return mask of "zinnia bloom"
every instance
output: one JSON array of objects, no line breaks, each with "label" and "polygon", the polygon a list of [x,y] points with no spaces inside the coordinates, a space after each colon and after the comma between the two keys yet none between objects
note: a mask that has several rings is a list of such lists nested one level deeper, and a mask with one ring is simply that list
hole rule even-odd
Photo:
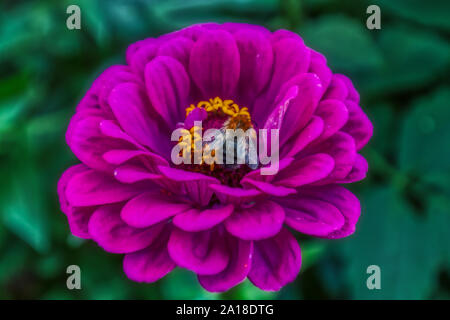
[{"label": "zinnia bloom", "polygon": [[[341,185],[364,179],[368,168],[367,162],[358,152],[372,136],[372,125],[359,105],[359,95],[348,77],[331,72],[323,55],[307,47],[299,35],[285,30],[271,32],[260,26],[227,23],[194,25],[176,32],[134,43],[126,51],[126,65],[115,65],[104,71],[95,81],[79,104],[67,130],[66,141],[81,163],[66,170],[57,185],[62,211],[66,214],[71,231],[75,236],[93,240],[106,251],[124,255],[123,268],[129,279],[140,282],[155,282],[177,266],[197,273],[200,284],[208,291],[226,291],[247,278],[256,286],[264,290],[278,290],[296,278],[301,266],[300,247],[292,232],[298,232],[316,237],[334,239],[345,237],[353,233],[360,214],[359,200]],[[279,172],[274,175],[261,175],[262,166],[187,164],[174,165],[171,160],[171,151],[176,142],[171,141],[171,134],[176,127],[191,130],[195,120],[202,120],[205,128],[279,129]]]}]

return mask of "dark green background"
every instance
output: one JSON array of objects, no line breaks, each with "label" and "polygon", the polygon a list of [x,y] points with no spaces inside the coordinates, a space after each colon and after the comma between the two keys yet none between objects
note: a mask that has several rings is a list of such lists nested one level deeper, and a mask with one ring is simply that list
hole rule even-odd
[{"label": "dark green background", "polygon": [[[450,88],[449,80],[450,52],[450,2],[446,0],[434,1],[412,0],[360,1],[325,0],[230,0],[98,1],[91,0],[45,1],[4,1],[0,2],[0,299],[38,299],[121,299],[125,298],[164,299],[303,299],[312,298],[381,299],[450,299],[450,241],[448,232],[450,224]],[[159,35],[197,22],[234,21],[261,24],[271,29],[286,28],[300,33],[307,45],[325,54],[333,71],[350,75],[361,95],[361,104],[374,123],[374,137],[362,153],[368,158],[370,167],[368,179],[350,186],[362,201],[362,215],[355,234],[345,240],[329,241],[300,237],[304,265],[296,281],[276,293],[267,293],[255,288],[247,281],[227,293],[211,294],[201,289],[192,273],[178,269],[156,284],[138,284],[127,280],[122,271],[121,256],[105,253],[95,243],[71,237],[65,216],[59,210],[56,194],[56,181],[65,168],[77,162],[64,142],[64,134],[76,104],[99,73],[112,63],[123,63],[126,46],[136,40]],[[66,267],[71,264],[80,265],[82,274],[82,291],[66,290]],[[382,30],[369,31],[366,27],[366,8],[370,3],[381,6]],[[66,29],[66,7],[75,3],[81,7],[82,31]],[[382,290],[369,291],[366,286],[366,268],[372,264],[380,265]]]}]

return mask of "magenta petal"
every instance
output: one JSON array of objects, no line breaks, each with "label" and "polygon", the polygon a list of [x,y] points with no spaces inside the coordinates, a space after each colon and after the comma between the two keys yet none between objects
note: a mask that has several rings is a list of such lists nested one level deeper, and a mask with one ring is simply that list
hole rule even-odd
[{"label": "magenta petal", "polygon": [[120,213],[122,206],[117,204],[115,205],[110,205],[102,206],[93,213],[88,225],[89,233],[96,242],[106,251],[113,253],[128,253],[140,250],[151,244],[153,240],[157,238],[164,226],[164,223],[159,224],[149,228],[139,229],[128,226],[120,217]]},{"label": "magenta petal", "polygon": [[329,186],[313,187],[308,187],[299,189],[299,193],[305,198],[318,200],[326,202],[332,205],[338,209],[344,217],[345,221],[344,225],[338,230],[326,236],[328,238],[335,239],[345,237],[350,235],[355,231],[355,227],[361,213],[361,209],[359,201],[349,190],[337,185],[327,185]]},{"label": "magenta petal", "polygon": [[187,99],[190,89],[190,80],[182,64],[174,58],[164,56],[160,56],[151,61],[145,68],[145,81],[148,95],[153,106],[157,113],[166,121],[170,128],[175,128],[176,123],[184,120],[184,111],[187,106]]},{"label": "magenta petal", "polygon": [[269,30],[262,26],[252,24],[244,23],[228,22],[226,22],[222,24],[221,23],[220,27],[229,32],[234,34],[239,32],[243,30],[246,30],[255,31],[263,35],[268,38],[270,38],[271,33]]},{"label": "magenta petal", "polygon": [[118,65],[108,68],[101,76],[102,80],[99,85],[99,92],[98,97],[99,103],[102,108],[105,112],[106,117],[104,118],[110,119],[113,114],[108,100],[111,92],[116,86],[122,83],[134,83],[142,86],[142,81],[137,74],[133,73],[131,69],[127,66]]},{"label": "magenta petal", "polygon": [[353,85],[352,81],[346,76],[341,74],[335,74],[335,77],[342,81],[346,86],[348,90],[348,94],[346,98],[346,100],[349,100],[354,102],[357,104],[358,104],[360,100],[360,96]]},{"label": "magenta petal", "polygon": [[[262,175],[261,173],[261,169],[257,169],[252,171],[251,171],[242,178],[241,182],[244,186],[248,178],[249,180],[269,182],[273,181],[276,176],[277,175]],[[294,160],[294,158],[282,157],[278,164],[278,170],[281,171],[283,170],[291,164]]]},{"label": "magenta petal", "polygon": [[132,146],[132,148],[144,149],[144,148],[139,142],[129,135],[122,130],[122,129],[117,122],[118,121],[112,120],[101,120],[99,124],[99,127],[101,134],[107,137],[116,139],[121,140],[128,143]]},{"label": "magenta petal", "polygon": [[183,188],[186,192],[188,198],[193,202],[202,206],[207,206],[209,203],[214,192],[210,187],[211,182],[207,180],[198,180],[192,181],[182,183]]},{"label": "magenta petal", "polygon": [[215,275],[201,275],[197,277],[201,285],[207,290],[211,292],[222,292],[230,289],[245,280],[251,267],[251,261],[253,250],[253,242],[241,240],[232,236],[228,236],[227,239],[229,251],[231,255],[230,257],[230,261],[225,269],[221,272]]},{"label": "magenta petal", "polygon": [[349,118],[346,124],[341,130],[349,134],[354,138],[356,145],[356,149],[359,150],[366,145],[372,136],[373,132],[373,126],[371,122],[360,106],[355,103],[351,101],[347,100],[345,103],[349,111]]},{"label": "magenta petal", "polygon": [[198,24],[195,24],[164,36],[162,37],[172,38],[176,38],[180,36],[188,38],[194,41],[196,41],[200,39],[205,33],[209,32],[209,30],[214,30],[219,28],[219,25],[215,23],[202,23]]},{"label": "magenta petal", "polygon": [[[104,111],[103,113],[100,104],[99,106],[98,96],[100,89],[100,83],[103,79],[102,80],[102,75],[101,75],[95,80],[87,91],[84,97],[81,99],[76,108],[76,112],[79,112],[89,110],[95,110],[100,111],[104,116]],[[107,70],[110,68],[106,69]]]},{"label": "magenta petal", "polygon": [[137,159],[144,165],[148,168],[149,167],[155,166],[155,168],[160,165],[164,166],[168,166],[168,162],[165,159],[158,155],[148,151],[138,150],[133,150],[115,149],[107,152],[103,154],[103,158],[109,163],[115,165],[120,165],[133,160]]},{"label": "magenta petal", "polygon": [[184,212],[190,209],[191,205],[177,201],[173,197],[167,196],[158,192],[147,192],[139,195],[126,203],[121,212],[121,218],[130,226],[138,228],[144,228],[156,224],[179,213]]},{"label": "magenta petal", "polygon": [[67,199],[66,195],[66,191],[68,183],[76,176],[85,172],[91,170],[83,164],[79,164],[71,167],[65,171],[58,182],[57,190],[59,198],[61,209],[66,215],[68,220],[69,226],[72,234],[80,238],[89,239],[90,237],[88,230],[88,223],[90,218],[92,214],[96,207],[74,207],[70,205]]},{"label": "magenta petal", "polygon": [[149,112],[149,105],[143,89],[138,85],[131,83],[125,83],[117,86],[113,89],[109,97],[109,102],[114,113],[120,125],[123,129],[140,143],[151,148],[152,150],[161,154],[166,154],[170,147],[163,148],[159,140],[166,138],[161,132],[155,120],[151,116]]},{"label": "magenta petal", "polygon": [[244,189],[239,187],[235,188],[220,184],[211,184],[210,187],[221,202],[222,203],[239,205],[238,204],[242,203],[252,201],[262,195],[262,192],[254,188],[252,189]]},{"label": "magenta petal", "polygon": [[186,171],[165,166],[158,166],[160,173],[168,179],[160,181],[166,188],[171,191],[178,194],[187,194],[192,201],[202,206],[206,206],[209,202],[213,193],[212,184],[219,184],[220,182],[216,178],[199,173]]},{"label": "magenta petal", "polygon": [[136,54],[138,50],[148,45],[155,44],[159,41],[158,40],[153,38],[147,38],[130,44],[126,50],[125,57],[126,55],[126,61],[128,65],[130,65],[134,55]]},{"label": "magenta petal", "polygon": [[133,165],[129,164],[125,164],[120,166],[115,169],[114,174],[115,178],[119,181],[123,183],[133,183],[146,180],[153,180],[160,179],[162,176],[158,174],[151,173],[142,166]]},{"label": "magenta petal", "polygon": [[324,124],[323,120],[319,117],[313,116],[308,124],[295,136],[291,140],[291,141],[282,146],[282,150],[281,154],[283,158],[285,156],[290,157],[294,156],[301,151],[312,142],[318,138],[321,134],[323,132]]},{"label": "magenta petal", "polygon": [[284,144],[289,138],[305,126],[310,120],[318,104],[322,91],[322,85],[318,77],[314,74],[304,74],[290,80],[287,84],[284,85],[280,91],[282,95],[284,92],[288,92],[290,87],[295,86],[298,88],[297,95],[293,98],[288,107],[285,114],[280,132],[280,144]]},{"label": "magenta petal", "polygon": [[210,176],[209,176],[199,173],[187,171],[164,166],[160,166],[157,168],[159,168],[162,174],[168,178],[173,180],[175,181],[182,182],[202,180],[208,181],[212,183],[221,183],[216,179]]},{"label": "magenta petal", "polygon": [[[127,53],[127,61],[130,66],[135,73],[141,76],[143,76],[146,65],[153,59],[154,59],[158,51],[160,43],[157,39],[148,39],[137,42],[138,46],[135,48],[128,48]],[[131,53],[131,49],[135,51]]]},{"label": "magenta petal", "polygon": [[[122,164],[133,158],[146,154],[146,151],[138,150],[134,150],[114,149],[116,150],[111,150],[103,154],[103,158],[109,163],[111,164],[118,165]],[[161,163],[162,166],[165,163]]]},{"label": "magenta petal", "polygon": [[89,206],[103,204],[114,203],[129,199],[142,191],[144,186],[139,185],[123,184],[117,181],[112,177],[94,170],[89,170],[74,176],[69,182],[66,189],[66,196],[69,203],[73,206]]},{"label": "magenta petal", "polygon": [[274,68],[269,91],[276,95],[276,92],[281,88],[282,84],[293,77],[298,74],[305,73],[308,69],[310,61],[310,52],[299,36],[295,37],[285,38],[275,42],[273,45],[274,55],[275,53],[274,62]]},{"label": "magenta petal", "polygon": [[279,290],[285,285],[295,279],[300,270],[301,264],[301,254],[300,247],[297,241],[290,232],[283,228],[276,236],[269,239],[254,242],[254,250],[251,269],[248,276],[251,282],[260,289],[268,291],[275,291]]},{"label": "magenta petal", "polygon": [[[261,169],[257,169],[249,172],[243,177],[241,181],[241,185],[248,190],[256,188],[260,190],[266,194],[269,194],[278,197],[283,197],[287,195],[292,194],[298,192],[294,189],[275,185],[271,182],[278,176],[276,175],[261,175]],[[279,172],[283,170],[291,164],[294,158],[282,158],[278,165],[278,170]]]},{"label": "magenta petal", "polygon": [[332,136],[326,140],[308,150],[308,153],[326,153],[333,157],[335,164],[333,172],[323,181],[321,183],[323,184],[337,180],[345,178],[352,169],[355,159],[356,155],[355,142],[351,136],[343,132],[339,131]]},{"label": "magenta petal", "polygon": [[75,115],[71,121],[66,136],[67,143],[77,158],[90,167],[102,171],[112,171],[113,167],[106,163],[102,156],[107,151],[111,149],[127,149],[133,146],[124,140],[114,139],[104,136],[100,130],[100,123],[102,122],[102,118],[98,117],[93,117],[79,118]]},{"label": "magenta petal", "polygon": [[248,208],[244,207],[235,210],[235,211],[225,222],[225,227],[229,233],[243,240],[259,240],[269,238],[277,234],[282,227],[285,216],[283,208],[274,202],[272,201],[266,200],[264,201],[259,201],[253,206]]},{"label": "magenta petal", "polygon": [[203,35],[194,45],[191,52],[189,70],[194,81],[201,90],[206,99],[218,96],[222,97],[226,99],[232,97],[239,80],[240,64],[238,48],[234,39],[229,33],[221,30],[213,30]]},{"label": "magenta petal", "polygon": [[359,154],[357,154],[355,160],[354,166],[350,172],[344,179],[337,181],[337,183],[350,183],[359,181],[364,179],[366,176],[368,169],[368,164],[365,158]]},{"label": "magenta petal", "polygon": [[[299,90],[298,86],[294,86],[290,87],[283,97],[268,117],[265,123],[263,128],[269,131],[275,129],[281,129],[284,120],[289,109],[294,108],[290,105],[294,102],[293,101],[298,94]],[[281,136],[280,139],[281,141]]]},{"label": "magenta petal", "polygon": [[67,213],[71,206],[70,205],[67,200],[66,195],[66,191],[67,185],[69,182],[74,176],[84,172],[90,170],[88,167],[83,164],[79,164],[68,168],[62,175],[58,182],[57,187],[57,191],[59,199],[61,211],[67,214]]},{"label": "magenta petal", "polygon": [[238,87],[239,96],[246,102],[252,102],[254,98],[258,95],[268,82],[272,68],[273,58],[273,52],[271,44],[264,33],[249,29],[244,29],[235,33],[234,37],[239,50],[240,58],[240,75]]},{"label": "magenta petal", "polygon": [[194,42],[190,39],[183,37],[176,37],[166,42],[161,45],[158,51],[158,55],[165,56],[169,56],[179,61],[187,71],[188,69],[190,53],[193,46]]},{"label": "magenta petal", "polygon": [[312,183],[320,180],[328,176],[333,171],[335,162],[330,155],[319,153],[296,160],[289,166],[280,172],[275,179],[275,184],[277,185],[294,188],[303,185]]},{"label": "magenta petal", "polygon": [[342,228],[345,222],[344,217],[338,209],[330,203],[319,200],[304,198],[300,194],[297,196],[292,196],[276,200],[285,209],[286,215],[286,224],[296,230],[305,234],[321,237],[325,237]]},{"label": "magenta petal", "polygon": [[333,75],[331,81],[327,90],[324,95],[323,99],[333,99],[337,100],[344,101],[348,94],[348,90],[346,85],[344,81],[340,78],[335,75]]},{"label": "magenta petal", "polygon": [[91,217],[96,207],[70,207],[67,213],[67,217],[69,225],[70,230],[73,235],[85,239],[90,239],[91,237],[88,230],[88,224]]},{"label": "magenta petal", "polygon": [[320,140],[324,140],[331,136],[335,133],[345,125],[347,121],[349,116],[347,108],[343,102],[336,100],[328,99],[330,100],[324,100],[320,102],[315,112],[316,115],[320,117],[324,120],[324,130],[321,136],[320,135]]},{"label": "magenta petal", "polygon": [[289,39],[298,40],[302,41],[302,38],[296,33],[289,30],[283,29],[279,29],[269,34],[272,44],[276,43],[284,39]]},{"label": "magenta petal", "polygon": [[207,230],[217,225],[223,221],[230,216],[234,209],[233,205],[225,205],[223,206],[217,206],[210,209],[205,209],[203,210],[194,208],[190,210],[176,215],[173,219],[174,225],[181,229],[185,231],[192,232],[196,232],[200,231]]},{"label": "magenta petal", "polygon": [[157,181],[162,187],[176,194],[186,194],[189,199],[203,207],[208,204],[214,191],[211,188],[211,184],[220,183],[218,179],[199,173],[186,171],[164,166],[158,166],[158,169],[165,178]]},{"label": "magenta petal", "polygon": [[76,108],[76,114],[87,113],[101,117],[105,117],[105,113],[101,108],[99,104],[98,97],[98,92],[95,92],[94,86],[95,82],[94,83],[83,98],[81,100],[78,104]]},{"label": "magenta petal", "polygon": [[128,66],[120,65],[113,65],[105,70],[94,82],[83,99],[77,107],[77,112],[86,110],[87,109],[101,111],[100,117],[107,119],[113,119],[114,117],[107,100],[109,94],[114,87],[119,84],[125,82],[130,82],[141,83],[142,81]]},{"label": "magenta petal", "polygon": [[312,73],[317,75],[321,81],[323,90],[326,91],[330,83],[332,77],[332,73],[330,69],[327,65],[327,62],[325,57],[321,54],[313,50],[309,50],[311,51],[311,59],[310,66],[308,72],[308,73]]},{"label": "magenta petal", "polygon": [[187,232],[177,228],[173,229],[168,245],[169,253],[172,259],[176,262],[178,266],[191,270],[198,274],[205,275],[217,274],[225,269],[229,261],[229,253],[226,247],[222,232],[216,228],[204,231],[196,232]]},{"label": "magenta petal", "polygon": [[272,76],[267,91],[261,94],[256,100],[253,107],[255,122],[261,126],[265,121],[271,112],[273,107],[276,103],[276,99],[279,93],[280,88],[290,79],[299,74],[306,72],[309,66],[310,58],[310,51],[304,44],[300,37],[295,38],[286,38],[278,41],[273,44],[274,55]]},{"label": "magenta petal", "polygon": [[195,121],[201,121],[205,120],[208,116],[208,114],[206,110],[198,108],[196,108],[189,112],[189,113],[184,122],[184,128],[189,130],[190,129],[194,126]]},{"label": "magenta petal", "polygon": [[167,244],[170,234],[170,229],[167,228],[161,232],[161,236],[155,239],[149,247],[136,252],[126,254],[123,261],[123,269],[127,277],[132,280],[138,282],[152,283],[160,279],[170,272],[176,265],[170,257],[167,248]]},{"label": "magenta petal", "polygon": [[244,198],[248,197],[252,197],[256,196],[260,194],[261,193],[256,190],[252,189],[249,189],[235,188],[220,184],[214,184],[216,185],[211,185],[211,188],[219,193],[235,197],[244,197]]},{"label": "magenta petal", "polygon": [[295,194],[296,190],[292,188],[289,188],[282,186],[275,185],[270,182],[268,182],[257,180],[252,180],[251,178],[247,178],[241,182],[244,186],[251,186],[255,187],[260,190],[266,194],[272,195],[277,197],[281,197],[286,196],[290,194]]}]

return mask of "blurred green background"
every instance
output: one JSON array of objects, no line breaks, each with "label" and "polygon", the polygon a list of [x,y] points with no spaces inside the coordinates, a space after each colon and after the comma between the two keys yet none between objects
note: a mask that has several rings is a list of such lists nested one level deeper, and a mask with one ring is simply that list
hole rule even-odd
[{"label": "blurred green background", "polygon": [[[353,1],[331,0],[210,0],[110,1],[93,0],[34,1],[1,0],[0,5],[0,299],[217,299],[450,299],[450,84],[448,75],[450,70],[450,2],[446,0],[425,1],[419,0]],[[59,210],[56,194],[56,181],[65,168],[77,162],[65,143],[64,134],[75,106],[99,73],[112,63],[123,63],[126,46],[136,40],[159,35],[197,22],[234,21],[260,24],[272,29],[285,28],[301,33],[307,45],[325,54],[333,71],[350,75],[361,95],[361,104],[374,123],[375,135],[363,153],[368,158],[370,169],[368,179],[350,186],[361,200],[363,212],[355,234],[346,240],[328,241],[299,236],[304,265],[297,280],[276,293],[266,293],[255,288],[247,281],[225,294],[211,294],[200,288],[193,273],[178,269],[154,285],[138,284],[127,280],[122,271],[120,255],[107,254],[93,243],[71,236],[65,217]],[[82,290],[66,290],[66,267],[72,264],[81,266]],[[377,4],[381,7],[382,30],[366,29],[366,9],[369,4]],[[82,30],[66,29],[66,7],[71,4],[80,5]],[[381,290],[368,290],[366,268],[373,263],[381,268]]]}]

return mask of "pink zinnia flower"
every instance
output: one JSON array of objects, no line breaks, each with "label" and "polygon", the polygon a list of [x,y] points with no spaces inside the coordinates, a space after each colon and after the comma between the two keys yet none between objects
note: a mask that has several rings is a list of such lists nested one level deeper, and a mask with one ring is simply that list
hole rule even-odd
[{"label": "pink zinnia flower", "polygon": [[[226,23],[197,25],[153,39],[148,39],[132,44],[126,52],[127,65],[111,66],[95,81],[79,104],[67,130],[66,141],[81,163],[70,168],[60,178],[58,189],[62,210],[67,216],[71,231],[75,236],[93,240],[106,251],[125,255],[123,263],[124,272],[130,279],[140,282],[155,282],[177,266],[196,272],[201,285],[208,291],[226,291],[248,277],[253,284],[264,290],[277,290],[295,279],[301,267],[300,247],[291,230],[317,237],[335,239],[353,234],[360,212],[359,200],[340,184],[363,180],[368,169],[367,162],[358,152],[372,136],[372,124],[359,106],[359,95],[347,77],[330,71],[323,56],[307,47],[297,34],[284,30],[271,32],[260,26]],[[172,148],[171,133],[177,127],[191,128],[194,120],[201,120],[208,128],[263,128],[280,130],[280,153],[279,172],[274,175],[260,175],[261,168],[247,165],[175,165],[169,160]],[[232,104],[232,110],[222,109]]]}]

